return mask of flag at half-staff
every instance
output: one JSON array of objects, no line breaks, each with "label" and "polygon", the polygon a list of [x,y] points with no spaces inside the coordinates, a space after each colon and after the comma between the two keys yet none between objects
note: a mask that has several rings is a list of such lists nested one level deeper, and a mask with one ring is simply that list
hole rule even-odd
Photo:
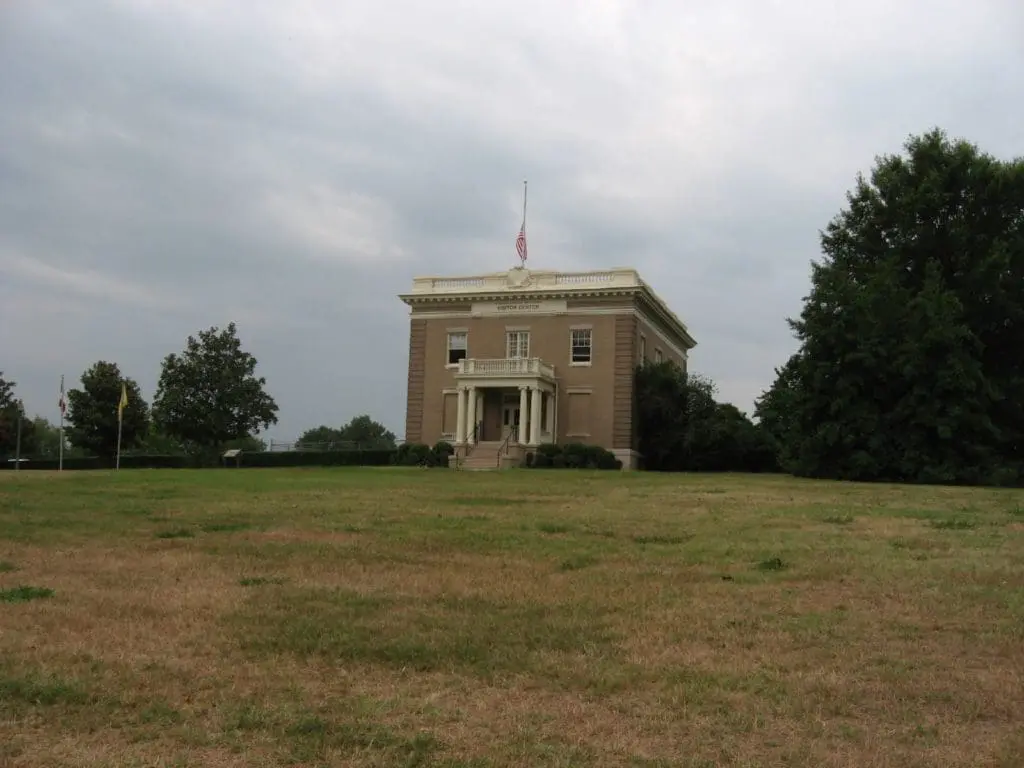
[{"label": "flag at half-staff", "polygon": [[115,468],[119,469],[123,415],[124,411],[128,404],[128,398],[125,381],[122,381],[121,394],[117,409],[118,417],[118,425],[117,450]]},{"label": "flag at half-staff", "polygon": [[527,259],[526,220],[527,182],[524,180],[524,193],[523,216],[521,228],[516,239],[516,249],[521,261],[521,265],[525,265]]}]

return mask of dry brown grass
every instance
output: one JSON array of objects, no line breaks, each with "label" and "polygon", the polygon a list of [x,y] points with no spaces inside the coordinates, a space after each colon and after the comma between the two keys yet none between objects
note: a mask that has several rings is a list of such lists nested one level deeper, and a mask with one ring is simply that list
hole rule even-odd
[{"label": "dry brown grass", "polygon": [[[562,472],[465,473],[350,469],[334,470],[0,474],[0,765],[73,765],[686,766],[1020,766],[1024,752],[1024,494],[1015,491],[871,486],[735,476],[663,476]],[[51,597],[16,587],[52,588]]]}]

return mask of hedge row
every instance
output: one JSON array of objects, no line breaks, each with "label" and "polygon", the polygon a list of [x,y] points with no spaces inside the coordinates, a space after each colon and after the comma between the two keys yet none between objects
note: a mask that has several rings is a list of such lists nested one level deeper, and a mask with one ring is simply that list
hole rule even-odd
[{"label": "hedge row", "polygon": [[[121,468],[183,468],[195,466],[195,461],[190,457],[178,455],[130,455],[121,457],[120,464]],[[113,459],[106,459],[98,457],[71,457],[63,459],[63,468],[67,470],[89,470],[112,469],[115,463]],[[21,460],[20,470],[57,470],[61,464],[57,459],[51,458],[35,459],[30,458]],[[0,462],[0,470],[15,470],[15,461],[3,459]]]},{"label": "hedge row", "polygon": [[[379,449],[332,451],[295,451],[243,453],[237,465],[242,468],[314,466],[383,466],[388,465],[407,466],[448,467],[448,459],[454,450],[450,443],[442,441],[433,446],[421,444],[404,444],[395,449]],[[581,444],[549,445],[538,446],[537,452],[526,453],[525,466],[536,468],[622,469],[622,463],[609,451],[601,447]],[[120,466],[124,469],[141,469],[188,468],[222,466],[235,467],[237,461],[216,459],[216,464],[189,456],[173,455],[130,455],[121,457]],[[113,468],[113,460],[95,457],[83,458],[65,458],[63,468],[69,470],[93,470]],[[55,458],[23,460],[21,470],[55,470],[59,466]],[[13,470],[15,463],[0,459],[0,469]]]},{"label": "hedge row", "polygon": [[[396,449],[368,449],[366,450],[317,451],[291,451],[242,453],[240,467],[251,467],[333,466],[384,466],[394,463]],[[235,465],[232,459],[226,459],[228,467]]]},{"label": "hedge row", "polygon": [[[312,466],[380,466],[393,464],[397,451],[393,449],[311,452],[292,451],[243,453],[237,466],[242,468]],[[234,459],[218,460],[214,463],[189,456],[173,455],[129,455],[121,457],[120,464],[121,469],[178,469],[221,466],[236,467]],[[67,470],[88,470],[111,469],[114,465],[114,460],[95,457],[82,458],[64,458],[63,468]],[[24,470],[56,470],[60,464],[56,458],[22,460],[20,468]],[[10,470],[15,469],[15,461],[0,460],[0,468]]]}]

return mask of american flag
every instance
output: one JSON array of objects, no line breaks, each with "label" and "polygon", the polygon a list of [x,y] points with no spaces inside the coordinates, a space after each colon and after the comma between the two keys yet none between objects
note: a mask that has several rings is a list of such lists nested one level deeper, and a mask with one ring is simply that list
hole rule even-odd
[{"label": "american flag", "polygon": [[527,258],[527,247],[525,229],[525,222],[524,222],[516,239],[516,249],[519,256],[522,261],[525,262]]},{"label": "american flag", "polygon": [[59,403],[58,403],[60,412],[63,418],[66,412],[66,402],[64,388],[64,379],[62,375],[61,382],[59,398]]}]

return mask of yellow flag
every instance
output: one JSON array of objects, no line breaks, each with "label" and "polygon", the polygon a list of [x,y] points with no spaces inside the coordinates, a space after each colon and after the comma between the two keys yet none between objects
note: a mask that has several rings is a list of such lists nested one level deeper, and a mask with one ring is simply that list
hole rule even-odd
[{"label": "yellow flag", "polygon": [[118,406],[118,415],[121,419],[124,410],[128,404],[128,399],[125,382],[122,382],[122,391],[120,400]]}]

